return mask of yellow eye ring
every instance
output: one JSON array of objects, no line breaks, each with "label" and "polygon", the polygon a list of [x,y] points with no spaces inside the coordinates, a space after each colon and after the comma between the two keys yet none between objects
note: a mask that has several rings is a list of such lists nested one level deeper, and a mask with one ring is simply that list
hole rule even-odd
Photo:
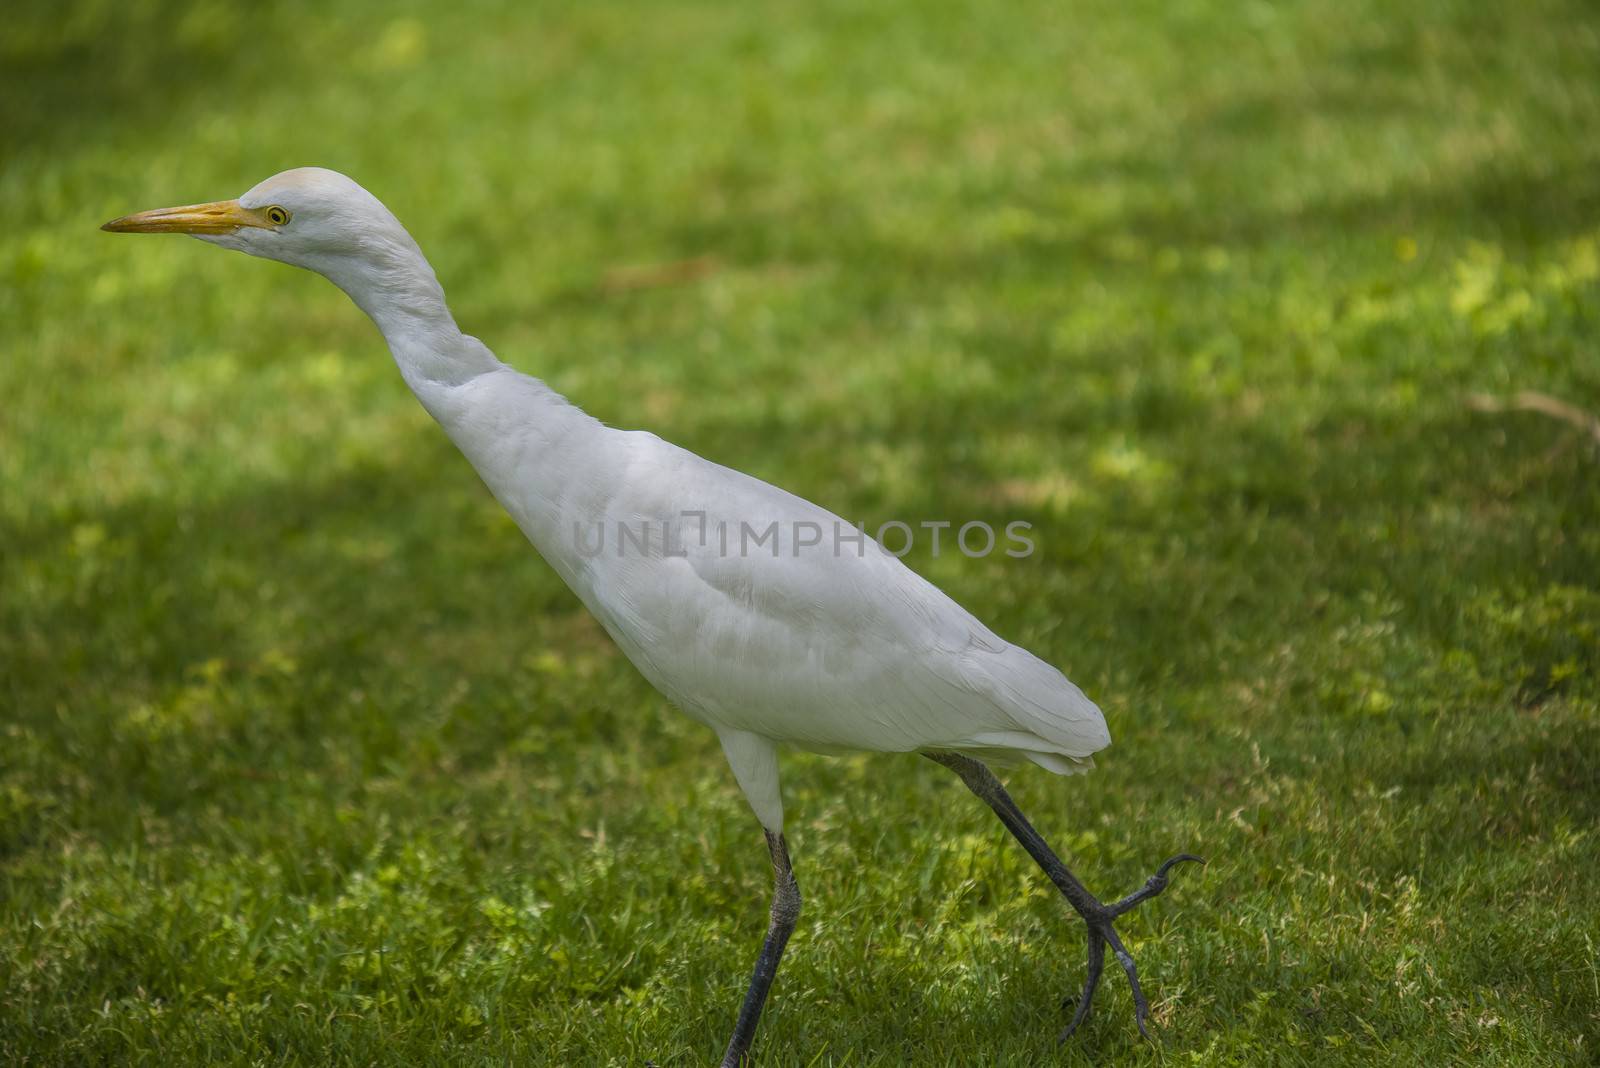
[{"label": "yellow eye ring", "polygon": [[291,218],[290,213],[278,206],[270,206],[265,212],[267,219],[273,224],[279,226],[286,224]]}]

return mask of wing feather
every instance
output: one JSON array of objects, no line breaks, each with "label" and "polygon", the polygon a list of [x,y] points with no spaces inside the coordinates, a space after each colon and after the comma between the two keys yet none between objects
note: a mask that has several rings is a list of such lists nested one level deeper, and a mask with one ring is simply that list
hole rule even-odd
[{"label": "wing feather", "polygon": [[[602,514],[605,522],[680,524],[678,555],[609,552],[580,563],[576,589],[647,677],[687,710],[710,723],[816,749],[951,749],[1007,759],[1027,759],[1062,774],[1085,769],[1089,756],[1110,743],[1101,711],[1056,668],[1000,638],[933,585],[867,538],[859,549],[834,543],[834,532],[854,533],[853,525],[797,496],[644,434],[629,434],[631,448]],[[824,532],[822,546],[796,546],[796,524],[813,524]],[[776,522],[776,541],[751,544],[744,531],[764,532]],[[704,538],[697,519],[682,527],[685,515],[704,513]]]}]

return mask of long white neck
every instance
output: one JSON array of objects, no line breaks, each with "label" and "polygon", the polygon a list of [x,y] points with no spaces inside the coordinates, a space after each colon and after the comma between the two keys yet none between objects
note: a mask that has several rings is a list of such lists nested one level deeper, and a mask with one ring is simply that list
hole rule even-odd
[{"label": "long white neck", "polygon": [[311,265],[340,287],[372,319],[382,333],[408,385],[432,412],[429,395],[441,387],[459,386],[480,375],[505,367],[479,340],[462,333],[451,314],[436,276],[417,244],[396,224],[393,232],[363,248],[361,257],[333,256]]},{"label": "long white neck", "polygon": [[595,439],[605,428],[539,381],[511,370],[477,339],[463,333],[453,319],[436,276],[413,240],[396,224],[380,243],[364,246],[360,258],[333,256],[308,264],[335,282],[365,311],[382,332],[409,388],[472,464],[494,494],[540,550],[570,580],[576,569],[567,565],[568,545],[549,503],[569,495],[571,481],[595,470]]}]

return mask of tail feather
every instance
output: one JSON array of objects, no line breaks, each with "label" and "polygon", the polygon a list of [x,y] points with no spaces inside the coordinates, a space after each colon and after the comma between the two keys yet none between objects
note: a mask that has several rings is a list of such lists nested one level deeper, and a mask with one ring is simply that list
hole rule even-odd
[{"label": "tail feather", "polygon": [[977,746],[1013,749],[1030,761],[1062,774],[1086,770],[1093,765],[1088,758],[1111,743],[1103,712],[1057,669],[1017,646],[1007,646],[998,652],[978,652],[963,659],[969,683],[1004,712],[1016,730],[983,732],[972,739]]}]

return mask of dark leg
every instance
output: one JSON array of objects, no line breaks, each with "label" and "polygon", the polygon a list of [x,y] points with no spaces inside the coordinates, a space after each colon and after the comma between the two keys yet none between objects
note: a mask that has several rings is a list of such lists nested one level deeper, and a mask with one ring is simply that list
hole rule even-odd
[{"label": "dark leg", "polygon": [[1145,1022],[1149,1005],[1139,986],[1135,964],[1113,926],[1113,920],[1145,900],[1161,893],[1168,885],[1168,872],[1175,864],[1186,861],[1204,862],[1190,854],[1180,854],[1166,861],[1142,888],[1110,905],[1101,904],[1068,869],[1026,819],[997,778],[983,763],[965,756],[944,752],[931,752],[923,755],[954,770],[974,794],[987,803],[1081,916],[1088,927],[1088,972],[1074,1016],[1059,1038],[1065,1041],[1088,1015],[1103,966],[1105,950],[1109,945],[1128,977],[1136,1006],[1136,1021],[1141,1034],[1148,1036]]},{"label": "dark leg", "polygon": [[721,1064],[723,1068],[740,1068],[749,1050],[759,1019],[788,940],[796,925],[801,907],[801,900],[784,837],[768,831],[766,838],[774,869],[775,887],[768,932],[759,956],[732,1036]]}]

